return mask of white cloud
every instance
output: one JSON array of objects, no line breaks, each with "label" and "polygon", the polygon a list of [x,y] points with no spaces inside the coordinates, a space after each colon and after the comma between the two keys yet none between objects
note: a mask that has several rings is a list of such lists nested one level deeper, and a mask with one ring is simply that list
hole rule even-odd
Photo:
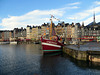
[{"label": "white cloud", "polygon": [[84,12],[89,13],[93,13],[95,10],[95,13],[100,13],[100,6],[98,6],[92,9],[87,10]]},{"label": "white cloud", "polygon": [[95,1],[94,4],[99,5],[100,5],[100,1]]},{"label": "white cloud", "polygon": [[74,19],[76,18],[72,17],[68,17],[67,19],[75,20]]},{"label": "white cloud", "polygon": [[75,9],[80,8],[77,6],[70,6],[72,7],[66,6],[68,7],[61,8],[58,10],[64,10]]},{"label": "white cloud", "polygon": [[[26,27],[26,25],[40,25],[45,22],[49,22],[50,16],[50,14],[52,14],[56,16],[62,16],[64,12],[60,10],[35,10],[33,11],[32,11],[24,15],[20,16],[10,16],[7,18],[2,19],[2,23],[0,25],[1,25],[8,29],[12,29],[16,27]],[[47,19],[47,17],[48,17],[48,18]]]},{"label": "white cloud", "polygon": [[[93,17],[91,17],[89,18],[84,21],[85,25],[87,25],[92,22],[93,22]],[[96,21],[96,23],[100,22],[100,15],[96,15],[95,17]]]},{"label": "white cloud", "polygon": [[74,20],[73,19],[81,20],[85,18],[91,14],[85,12],[81,12],[76,14],[75,14],[67,18],[68,19]]},{"label": "white cloud", "polygon": [[[98,6],[96,7],[91,9],[91,8],[77,13],[68,17],[67,18],[67,19],[71,19],[72,20],[76,19],[77,22],[84,21],[85,19],[85,25],[86,25],[93,21],[93,16],[95,10],[95,14],[100,14],[100,6]],[[97,21],[100,21],[100,19],[96,17]],[[91,16],[92,18],[90,18]],[[86,20],[87,18],[87,22]]]},{"label": "white cloud", "polygon": [[[58,19],[58,17],[62,17],[66,11],[64,10],[68,9],[66,10],[71,9],[76,9],[79,7],[75,6],[71,6],[73,7],[66,7],[57,9],[47,10],[34,10],[23,15],[19,16],[12,16],[8,15],[8,18],[4,18],[2,19],[2,23],[0,23],[1,26],[5,28],[3,29],[13,29],[17,27],[20,27],[18,28],[22,27],[26,28],[27,25],[37,25],[38,26],[44,23],[44,22],[48,23],[46,22],[50,22],[50,14],[51,14],[57,17]],[[54,21],[56,21],[55,19]]]},{"label": "white cloud", "polygon": [[[100,22],[100,18],[98,17],[100,14],[100,1],[96,1],[92,4],[94,5],[89,6],[88,9],[84,10],[80,12],[78,12],[67,17],[67,19],[69,19],[73,21],[74,19],[76,22],[80,22],[85,21],[85,25],[86,25],[92,22],[93,20],[93,15],[95,11],[95,14],[99,14],[97,15],[96,16],[96,22]],[[80,4],[80,2],[77,2],[69,4],[70,5]],[[95,8],[93,8],[94,6],[95,4]],[[89,9],[89,7],[90,7],[90,8]],[[92,7],[92,8],[91,9],[91,7]]]},{"label": "white cloud", "polygon": [[77,5],[82,3],[80,2],[77,2],[68,4],[69,5]]}]

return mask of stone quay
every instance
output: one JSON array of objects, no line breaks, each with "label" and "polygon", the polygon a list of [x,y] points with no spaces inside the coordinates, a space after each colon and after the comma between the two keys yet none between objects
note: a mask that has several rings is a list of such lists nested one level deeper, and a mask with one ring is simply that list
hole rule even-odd
[{"label": "stone quay", "polygon": [[78,46],[80,45],[72,45],[64,46],[63,48],[63,52],[72,57],[78,60],[88,61],[95,62],[100,62],[100,42],[90,42],[86,43],[83,45]]}]

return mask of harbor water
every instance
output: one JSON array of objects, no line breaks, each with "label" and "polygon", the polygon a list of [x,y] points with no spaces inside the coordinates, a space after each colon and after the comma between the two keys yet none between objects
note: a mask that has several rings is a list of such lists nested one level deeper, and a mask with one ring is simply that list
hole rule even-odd
[{"label": "harbor water", "polygon": [[0,45],[0,75],[100,75],[100,66],[92,65],[91,63],[83,61],[77,61],[74,59],[70,57],[63,54],[55,54],[47,55],[43,55],[43,53],[41,49],[41,45],[37,44],[25,44],[15,45],[11,45],[7,44],[9,45]]}]

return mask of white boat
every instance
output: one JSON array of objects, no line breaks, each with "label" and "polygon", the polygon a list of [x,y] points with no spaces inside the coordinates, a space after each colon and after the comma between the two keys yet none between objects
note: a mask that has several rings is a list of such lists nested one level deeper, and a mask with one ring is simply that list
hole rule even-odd
[{"label": "white boat", "polygon": [[11,41],[10,44],[17,44],[17,42],[15,41]]},{"label": "white boat", "polygon": [[0,44],[9,44],[11,42],[0,42]]}]

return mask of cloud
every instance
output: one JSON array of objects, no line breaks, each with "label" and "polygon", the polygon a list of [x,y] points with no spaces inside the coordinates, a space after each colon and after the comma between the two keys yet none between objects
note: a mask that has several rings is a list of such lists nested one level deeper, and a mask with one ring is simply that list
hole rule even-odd
[{"label": "cloud", "polygon": [[6,18],[2,19],[2,23],[0,23],[0,25],[1,25],[8,29],[12,29],[16,27],[26,27],[26,25],[40,25],[45,22],[49,22],[50,16],[50,14],[52,14],[56,16],[62,16],[64,12],[60,10],[36,10],[29,12],[21,16],[8,16],[8,18]]},{"label": "cloud", "polygon": [[69,5],[78,5],[82,3],[80,2],[77,2],[68,4]]},{"label": "cloud", "polygon": [[[73,7],[65,7],[57,9],[45,10],[34,10],[27,13],[23,15],[19,16],[14,16],[8,15],[8,18],[3,18],[1,23],[0,24],[3,28],[4,29],[9,29],[10,30],[18,27],[18,28],[22,27],[26,28],[27,25],[34,25],[38,26],[44,23],[50,22],[50,14],[51,14],[58,18],[59,17],[61,17],[65,15],[63,14],[67,11],[66,10],[70,9],[68,10],[72,9],[76,9],[79,7],[75,6],[71,6]],[[54,21],[56,21],[55,19]]]},{"label": "cloud", "polygon": [[69,10],[74,9],[78,9],[80,7],[76,6],[72,6],[70,7],[68,6],[63,8],[57,9],[59,10],[66,11],[64,10],[68,10],[71,9]]},{"label": "cloud", "polygon": [[69,19],[73,20],[74,19],[81,20],[85,18],[91,14],[85,12],[81,12],[76,14],[75,14],[70,17],[67,17],[67,19]]},{"label": "cloud", "polygon": [[[90,17],[84,21],[85,25],[87,25],[92,22],[93,22],[93,17]],[[97,23],[100,22],[100,15],[96,15],[95,18]]]},{"label": "cloud", "polygon": [[94,4],[99,5],[100,5],[100,1],[95,1]]},{"label": "cloud", "polygon": [[[86,10],[84,10],[80,12],[74,14],[68,17],[67,18],[67,19],[71,19],[72,20],[76,19],[77,22],[80,22],[85,21],[85,25],[86,25],[93,21],[93,15],[95,11],[95,15],[96,14],[100,14],[100,6],[97,6],[97,7],[90,9],[92,8],[90,8]],[[98,19],[97,17],[97,21],[100,21],[99,17]],[[92,20],[91,18],[92,16]],[[98,16],[99,16],[100,15],[98,15]],[[86,22],[86,20],[87,20],[87,21]]]}]

